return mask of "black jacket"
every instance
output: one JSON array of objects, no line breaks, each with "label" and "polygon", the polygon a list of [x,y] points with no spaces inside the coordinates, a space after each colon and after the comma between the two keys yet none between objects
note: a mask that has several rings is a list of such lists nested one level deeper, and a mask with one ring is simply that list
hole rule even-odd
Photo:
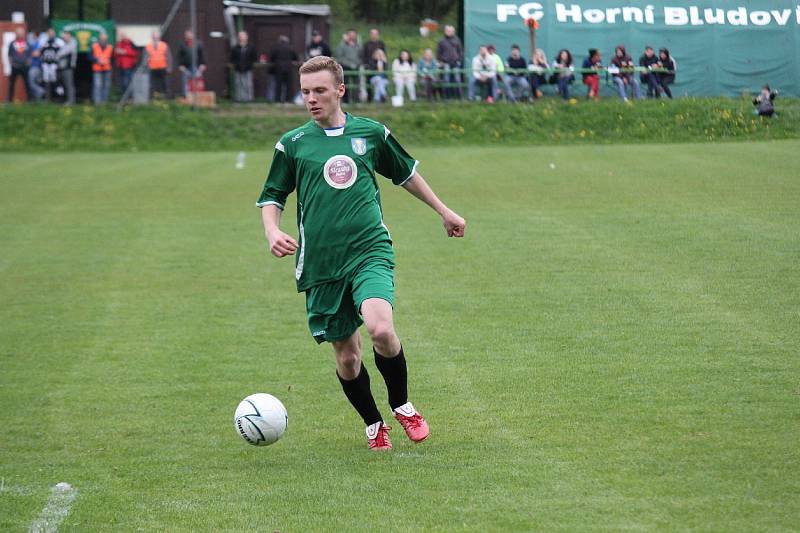
[{"label": "black jacket", "polygon": [[282,43],[278,43],[270,52],[268,59],[273,65],[274,72],[279,72],[283,73],[291,71],[294,67],[294,63],[298,61],[297,53],[291,48],[289,44]]},{"label": "black jacket", "polygon": [[375,41],[369,40],[363,45],[362,60],[362,64],[367,65],[372,61],[372,56],[376,49],[380,49],[386,52],[385,43],[381,40]]},{"label": "black jacket", "polygon": [[318,44],[310,43],[306,49],[306,58],[310,58],[320,56],[332,57],[332,52],[328,44],[321,40]]},{"label": "black jacket", "polygon": [[[519,70],[527,70],[527,65],[526,60],[521,56],[515,60],[513,57],[509,56],[506,63],[510,69]],[[517,75],[517,76],[527,74],[524,72],[516,72],[512,75]]]},{"label": "black jacket", "polygon": [[451,37],[444,36],[438,43],[436,56],[438,61],[452,65],[452,64],[462,62],[464,53],[462,42],[459,37],[455,35]]},{"label": "black jacket", "polygon": [[672,59],[668,57],[666,60],[659,60],[659,64],[660,62],[662,66],[660,67],[670,72],[662,72],[657,74],[659,81],[663,84],[670,84],[674,83],[675,79],[675,65]]},{"label": "black jacket", "polygon": [[238,72],[246,72],[252,70],[254,64],[257,60],[257,56],[254,46],[248,43],[247,45],[243,47],[238,44],[231,50],[230,57],[230,63],[234,64],[234,69]]},{"label": "black jacket", "polygon": [[[179,66],[183,66],[188,69],[191,69],[192,65],[192,50],[185,41],[181,43],[178,52],[178,62]],[[198,40],[195,40],[195,45],[197,49],[197,66],[206,65],[204,54],[204,48],[202,42]]]},{"label": "black jacket", "polygon": [[[654,54],[651,58],[646,56],[648,55],[644,54],[639,58],[639,66],[644,67],[656,67],[660,61],[658,55]],[[648,73],[643,71],[640,75],[641,82],[647,82]]]}]

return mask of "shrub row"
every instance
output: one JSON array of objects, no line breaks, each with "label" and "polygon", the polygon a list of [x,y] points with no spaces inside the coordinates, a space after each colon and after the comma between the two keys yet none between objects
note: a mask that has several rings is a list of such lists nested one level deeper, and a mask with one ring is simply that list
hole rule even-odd
[{"label": "shrub row", "polygon": [[[611,99],[598,102],[579,100],[564,102],[557,99],[544,99],[532,104],[478,104],[456,103],[433,104],[419,103],[396,109],[386,106],[361,106],[350,109],[353,113],[372,117],[388,125],[403,143],[411,145],[495,144],[628,143],[696,142],[800,138],[800,99],[778,99],[778,116],[772,119],[762,119],[754,114],[752,105],[747,99],[705,98],[685,98],[673,100],[651,100],[625,104]],[[306,121],[307,116],[302,108],[260,105],[242,106],[225,105],[213,110],[197,110],[172,104],[156,104],[143,107],[128,107],[119,112],[110,107],[35,105],[8,105],[0,107],[0,152],[73,151],[189,151],[270,149],[282,133]]]}]

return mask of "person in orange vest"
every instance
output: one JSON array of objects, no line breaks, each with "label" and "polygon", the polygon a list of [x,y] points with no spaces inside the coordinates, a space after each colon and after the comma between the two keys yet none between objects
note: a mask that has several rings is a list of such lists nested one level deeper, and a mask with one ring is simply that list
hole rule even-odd
[{"label": "person in orange vest", "polygon": [[167,75],[172,69],[171,55],[167,43],[161,40],[160,32],[156,31],[152,35],[152,40],[145,46],[147,65],[150,72],[150,93],[151,99],[156,93],[168,97]]},{"label": "person in orange vest", "polygon": [[108,101],[111,79],[111,75],[113,52],[113,46],[109,43],[107,34],[101,33],[97,42],[93,43],[91,50],[91,56],[93,75],[93,83],[92,100],[95,105],[101,104]]}]

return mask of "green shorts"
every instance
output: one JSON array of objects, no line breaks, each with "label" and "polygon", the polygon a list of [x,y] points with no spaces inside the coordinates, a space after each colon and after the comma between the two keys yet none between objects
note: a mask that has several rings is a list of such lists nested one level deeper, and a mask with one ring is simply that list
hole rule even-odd
[{"label": "green shorts", "polygon": [[306,291],[306,304],[309,328],[313,337],[319,343],[348,339],[363,323],[360,308],[364,300],[371,298],[380,298],[394,305],[394,265],[391,260],[379,258],[370,258],[343,279],[313,287]]}]

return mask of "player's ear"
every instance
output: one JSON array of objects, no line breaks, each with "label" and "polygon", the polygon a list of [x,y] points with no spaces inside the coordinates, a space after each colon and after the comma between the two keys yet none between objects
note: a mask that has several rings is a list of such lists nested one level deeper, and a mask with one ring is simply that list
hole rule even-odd
[{"label": "player's ear", "polygon": [[346,88],[344,83],[341,83],[338,88],[337,91],[338,96],[341,98],[343,97],[346,91]]}]

